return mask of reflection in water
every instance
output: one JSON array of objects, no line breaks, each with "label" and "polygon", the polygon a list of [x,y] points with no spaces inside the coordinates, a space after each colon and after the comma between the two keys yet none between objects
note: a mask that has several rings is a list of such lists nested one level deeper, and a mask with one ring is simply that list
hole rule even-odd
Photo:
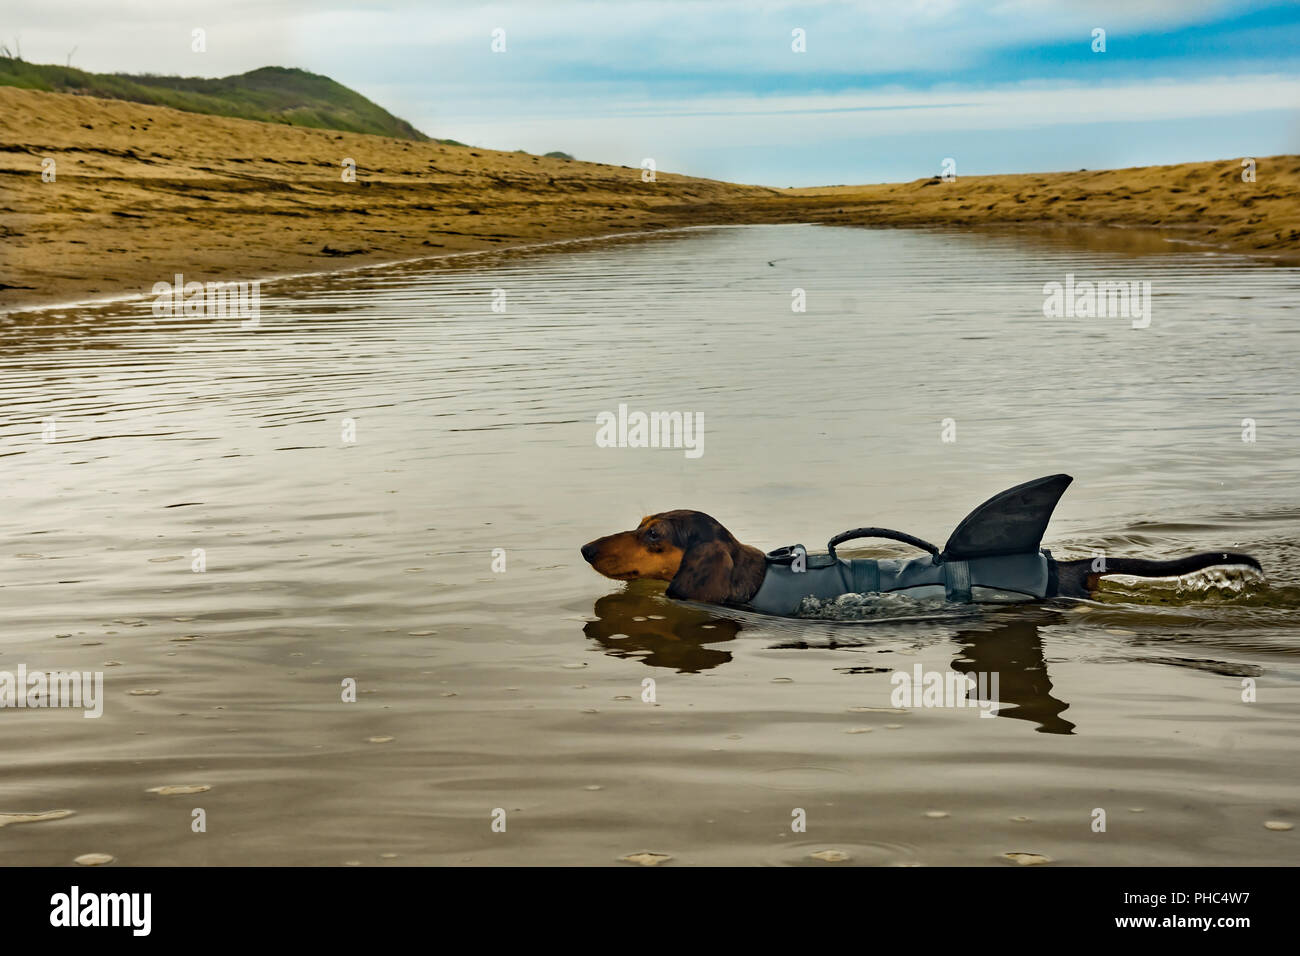
[{"label": "reflection in water", "polygon": [[664,598],[661,587],[634,581],[625,590],[603,596],[595,602],[593,612],[597,619],[584,625],[584,633],[601,644],[610,656],[621,658],[637,658],[647,665],[670,668],[679,672],[697,672],[713,668],[732,659],[731,653],[705,645],[733,640],[742,627],[738,622],[718,617],[699,607],[681,605]]},{"label": "reflection in water", "polygon": [[1075,725],[1059,716],[1069,705],[1051,695],[1052,686],[1043,652],[1039,625],[1064,623],[1064,615],[1041,607],[1006,609],[981,626],[965,628],[953,636],[963,650],[952,662],[952,670],[973,676],[980,673],[999,675],[998,698],[1004,704],[1015,706],[998,708],[997,716],[1038,722],[1037,730],[1045,733],[1072,734]]},{"label": "reflection in water", "polygon": [[[592,609],[596,619],[583,626],[585,635],[601,644],[611,657],[639,659],[648,666],[669,668],[679,672],[695,672],[710,669],[732,660],[732,653],[706,645],[733,640],[744,627],[739,621],[717,615],[702,606],[671,601],[664,596],[662,585],[633,581],[622,591],[601,596]],[[1070,705],[1053,697],[1039,631],[1040,625],[1064,623],[1064,616],[1047,608],[1035,607],[1002,610],[954,633],[952,638],[962,649],[951,665],[960,674],[998,674],[998,700],[1005,705],[997,711],[998,716],[1037,722],[1040,733],[1072,734],[1076,725],[1058,716]],[[867,633],[879,633],[877,621],[875,625],[847,624],[834,626],[835,637],[817,647],[838,648],[864,645],[863,628],[872,627]],[[839,670],[844,673],[888,673],[890,668],[866,667]],[[785,640],[778,646],[807,648],[815,646],[802,641],[793,644]]]},{"label": "reflection in water", "polygon": [[[970,701],[986,701],[976,694],[987,685],[979,681],[978,674],[997,675],[997,716],[1034,722],[1041,733],[1073,735],[1076,725],[1060,716],[1070,705],[1052,695],[1053,686],[1044,655],[1040,627],[1066,624],[1068,616],[1046,605],[1023,605],[1004,608],[965,608],[977,613],[973,621],[967,616],[950,637],[961,648],[951,665],[953,671],[976,679]],[[638,659],[650,666],[671,668],[680,672],[699,672],[731,661],[732,654],[705,645],[733,640],[744,627],[742,621],[712,613],[703,605],[667,600],[662,585],[635,581],[624,590],[598,598],[592,611],[597,619],[586,624],[583,632],[603,646],[612,657]],[[772,647],[779,649],[839,649],[870,646],[881,634],[897,637],[896,628],[919,624],[943,626],[952,614],[936,613],[932,617],[833,623],[824,621],[806,622],[824,630],[816,640],[782,635]],[[1200,670],[1232,677],[1259,676],[1263,669],[1253,664],[1180,656],[1132,656],[1117,659]],[[891,666],[836,667],[837,672],[848,674],[892,674]],[[1105,658],[1094,661],[1098,666],[1112,661]],[[796,619],[775,619],[786,625]]]}]

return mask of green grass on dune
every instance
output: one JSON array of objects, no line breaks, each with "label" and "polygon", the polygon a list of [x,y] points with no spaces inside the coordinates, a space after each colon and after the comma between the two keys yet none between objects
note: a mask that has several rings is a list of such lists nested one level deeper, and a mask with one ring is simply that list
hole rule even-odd
[{"label": "green grass on dune", "polygon": [[417,141],[430,139],[410,124],[386,111],[360,94],[327,77],[294,68],[265,67],[239,75],[213,79],[190,77],[91,73],[72,68],[0,57],[0,85],[54,92],[66,92],[169,107],[186,111],[322,129],[374,134]]}]

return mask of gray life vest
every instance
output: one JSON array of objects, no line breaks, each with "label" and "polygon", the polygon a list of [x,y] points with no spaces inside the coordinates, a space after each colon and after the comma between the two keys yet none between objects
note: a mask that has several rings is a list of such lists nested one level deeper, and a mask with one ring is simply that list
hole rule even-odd
[{"label": "gray life vest", "polygon": [[[1073,479],[1067,475],[1054,475],[1018,485],[987,500],[959,524],[942,551],[920,538],[882,528],[858,528],[831,538],[826,554],[808,554],[801,544],[769,552],[763,582],[748,606],[765,614],[793,616],[805,598],[833,599],[845,594],[901,592],[911,597],[959,602],[1000,602],[1029,601],[1054,596],[1057,590],[1056,569],[1049,551],[1039,547],[1055,504]],[[846,559],[835,554],[835,545],[863,537],[883,537],[912,544],[930,552],[925,556],[908,559]]]}]

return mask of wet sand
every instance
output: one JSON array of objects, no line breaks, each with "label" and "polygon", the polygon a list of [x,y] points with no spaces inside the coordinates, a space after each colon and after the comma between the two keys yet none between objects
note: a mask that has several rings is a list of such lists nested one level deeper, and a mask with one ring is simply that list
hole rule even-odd
[{"label": "wet sand", "polygon": [[[178,273],[202,281],[230,281],[560,240],[707,224],[817,222],[848,225],[1052,226],[1074,231],[1084,243],[1104,227],[1143,231],[1158,242],[1180,241],[1296,262],[1300,217],[1300,156],[1258,158],[1256,183],[1242,183],[1240,159],[1108,171],[920,179],[909,183],[785,190],[734,184],[657,172],[655,182],[643,182],[642,169],[222,118],[90,97],[0,87],[0,181],[5,185],[0,219],[0,310],[141,293]],[[343,160],[355,160],[356,182],[343,182]],[[54,160],[54,182],[42,182],[42,162]]]}]

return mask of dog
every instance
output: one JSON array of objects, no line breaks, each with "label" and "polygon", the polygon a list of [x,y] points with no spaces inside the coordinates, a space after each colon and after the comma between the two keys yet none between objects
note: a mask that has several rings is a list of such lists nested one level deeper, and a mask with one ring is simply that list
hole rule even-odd
[{"label": "dog", "polygon": [[[806,573],[790,573],[789,564],[799,561],[801,545],[767,554],[738,540],[718,520],[700,511],[676,510],[645,516],[635,528],[596,539],[582,546],[581,555],[600,575],[623,581],[645,579],[666,581],[668,598],[737,607],[789,615],[797,608],[799,591],[819,598],[857,591],[846,582],[874,584],[859,590],[910,590],[930,596],[940,587],[949,599],[980,600],[984,594],[996,599],[1090,598],[1104,576],[1173,577],[1216,566],[1241,565],[1263,571],[1254,556],[1231,552],[1208,552],[1171,560],[1116,558],[1059,561],[1037,548],[1051,512],[1071,477],[1060,474],[1020,485],[987,501],[961,524],[943,551],[918,539],[881,529],[860,529],[832,539],[827,557],[806,555]],[[852,537],[888,536],[924,547],[931,555],[910,560],[852,561],[835,557],[834,544]],[[774,575],[795,583],[795,590],[774,603],[755,599],[770,590]]]},{"label": "dog", "polygon": [[599,538],[582,546],[581,555],[598,573],[616,580],[650,579],[669,582],[666,594],[671,598],[726,605],[744,605],[757,593],[766,570],[766,555],[758,548],[740,543],[718,520],[700,511],[675,510],[644,517],[636,528]]}]

